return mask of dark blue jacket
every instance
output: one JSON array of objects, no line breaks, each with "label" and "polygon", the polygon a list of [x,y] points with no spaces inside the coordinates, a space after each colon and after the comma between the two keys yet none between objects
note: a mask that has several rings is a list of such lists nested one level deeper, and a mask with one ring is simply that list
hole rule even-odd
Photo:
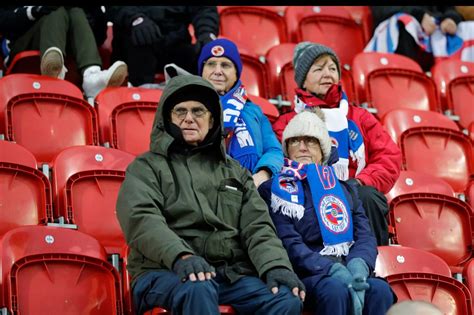
[{"label": "dark blue jacket", "polygon": [[[309,277],[315,277],[314,281],[316,282],[324,276],[328,274],[330,268],[335,261],[319,254],[319,251],[323,249],[323,241],[313,204],[312,198],[307,180],[303,180],[303,185],[305,197],[305,209],[303,218],[299,220],[295,218],[291,218],[285,215],[280,212],[274,213],[271,208],[271,190],[272,178],[259,186],[259,192],[269,208],[272,219],[276,227],[277,233],[288,253],[291,262],[295,271],[301,279]],[[357,195],[356,189],[352,189],[349,184],[339,181],[349,203],[352,212],[354,237],[355,242],[350,249],[349,254],[343,262],[344,264],[354,258],[359,257],[363,259],[368,264],[371,273],[375,267],[375,262],[377,254],[377,249],[376,240],[371,230],[368,219]],[[349,189],[351,190],[355,200],[351,196]],[[354,200],[356,204],[354,207]]]}]

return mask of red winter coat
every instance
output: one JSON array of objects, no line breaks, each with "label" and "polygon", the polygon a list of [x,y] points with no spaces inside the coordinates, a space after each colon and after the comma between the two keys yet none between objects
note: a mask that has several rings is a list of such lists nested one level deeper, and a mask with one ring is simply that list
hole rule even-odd
[{"label": "red winter coat", "polygon": [[[390,190],[399,176],[401,167],[402,156],[399,148],[374,116],[366,110],[360,107],[349,105],[349,110],[346,118],[354,121],[360,130],[364,140],[366,165],[356,178],[366,185],[372,186],[381,192],[385,194]],[[288,113],[281,115],[272,127],[279,141],[281,142],[283,131],[288,123],[297,113],[293,111]],[[349,157],[349,177],[353,179],[358,165]]]}]

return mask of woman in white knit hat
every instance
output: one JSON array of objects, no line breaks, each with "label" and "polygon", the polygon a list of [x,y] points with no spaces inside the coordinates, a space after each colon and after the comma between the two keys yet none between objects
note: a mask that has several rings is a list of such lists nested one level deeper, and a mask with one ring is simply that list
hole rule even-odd
[{"label": "woman in white knit hat", "polygon": [[331,152],[331,141],[324,120],[324,115],[318,107],[298,113],[286,127],[283,133],[282,147],[286,157],[284,166],[280,174],[265,182],[259,187],[259,191],[268,206],[278,234],[287,250],[294,269],[305,285],[307,295],[305,305],[317,314],[345,315],[350,314],[385,314],[396,298],[385,280],[373,276],[377,252],[377,245],[356,190],[348,184],[337,179],[333,167],[327,165]]},{"label": "woman in white knit hat", "polygon": [[373,231],[376,237],[378,245],[388,245],[388,226],[386,218],[388,211],[387,201],[384,195],[390,190],[399,176],[401,165],[401,151],[393,141],[374,116],[364,109],[350,104],[340,82],[341,78],[341,68],[339,59],[333,50],[326,46],[309,42],[302,42],[295,47],[293,61],[297,86],[295,101],[295,111],[283,115],[272,125],[277,137],[281,139],[281,135],[286,125],[297,113],[308,107],[321,107],[326,116],[326,123],[333,145],[337,147],[339,161],[333,165],[337,176],[341,180],[349,180],[356,186]]}]

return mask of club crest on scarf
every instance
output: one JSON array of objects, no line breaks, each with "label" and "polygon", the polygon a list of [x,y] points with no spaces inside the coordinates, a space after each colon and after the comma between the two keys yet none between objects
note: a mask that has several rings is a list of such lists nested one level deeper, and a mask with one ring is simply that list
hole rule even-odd
[{"label": "club crest on scarf", "polygon": [[331,231],[336,234],[345,232],[349,225],[349,215],[347,211],[346,207],[342,201],[336,196],[332,195],[327,195],[322,199],[319,207],[320,215],[322,219],[323,224]]}]

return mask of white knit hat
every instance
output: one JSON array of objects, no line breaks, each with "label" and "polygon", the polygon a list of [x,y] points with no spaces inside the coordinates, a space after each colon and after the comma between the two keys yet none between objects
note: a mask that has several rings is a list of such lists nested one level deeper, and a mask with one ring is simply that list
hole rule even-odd
[{"label": "white knit hat", "polygon": [[313,112],[305,110],[299,113],[293,118],[290,121],[283,132],[282,141],[283,152],[285,156],[288,156],[286,141],[290,138],[296,137],[307,136],[316,138],[319,142],[322,151],[323,157],[321,164],[327,164],[331,153],[331,141],[325,122],[323,121],[324,117],[324,113],[318,108],[312,110]]}]

